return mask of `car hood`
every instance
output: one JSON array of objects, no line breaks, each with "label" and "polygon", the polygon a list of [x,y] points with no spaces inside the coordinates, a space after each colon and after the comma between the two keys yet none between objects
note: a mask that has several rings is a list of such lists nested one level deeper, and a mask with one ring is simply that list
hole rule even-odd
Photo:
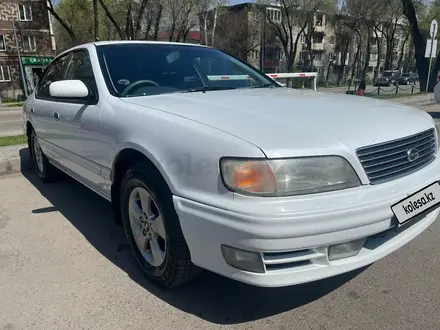
[{"label": "car hood", "polygon": [[170,94],[154,96],[123,98],[127,102],[157,109],[196,121],[239,137],[257,146],[269,157],[285,157],[301,155],[315,155],[344,150],[350,153],[360,147],[404,137],[434,127],[432,118],[425,112],[399,104],[362,97],[342,94],[318,92],[307,90],[297,90],[285,88],[265,88],[263,89],[250,89]]}]

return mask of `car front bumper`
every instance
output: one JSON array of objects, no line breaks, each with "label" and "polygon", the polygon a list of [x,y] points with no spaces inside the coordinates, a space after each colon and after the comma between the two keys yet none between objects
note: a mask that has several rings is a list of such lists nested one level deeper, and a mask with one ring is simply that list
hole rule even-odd
[{"label": "car front bumper", "polygon": [[[436,209],[430,213],[411,223],[398,228],[391,206],[424,187],[440,179],[440,161],[438,159],[431,164],[415,173],[387,183],[376,185],[366,185],[356,188],[322,194],[284,198],[256,198],[239,196],[226,205],[210,206],[185,198],[174,196],[174,205],[179,217],[183,233],[190,250],[192,262],[201,267],[233,279],[258,286],[275,287],[305,283],[345,273],[368,265],[384,257],[410,241],[432,224],[439,214],[440,210]],[[265,273],[256,273],[237,269],[226,263],[221,250],[221,245],[226,245],[236,248],[259,253],[262,259]],[[366,243],[356,256],[331,261],[328,257],[329,246],[359,239],[366,238]]]}]

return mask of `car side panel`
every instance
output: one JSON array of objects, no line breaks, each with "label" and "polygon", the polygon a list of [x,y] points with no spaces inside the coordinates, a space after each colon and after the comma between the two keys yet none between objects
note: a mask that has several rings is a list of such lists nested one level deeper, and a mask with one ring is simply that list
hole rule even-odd
[{"label": "car side panel", "polygon": [[54,137],[52,141],[55,153],[59,156],[60,164],[74,173],[82,180],[95,189],[102,192],[104,185],[109,183],[101,176],[100,153],[100,137],[97,131],[100,109],[100,105],[91,105],[68,103],[60,103],[54,102],[59,110],[60,116],[58,121],[54,121]]},{"label": "car side panel", "polygon": [[176,195],[183,196],[209,204],[215,203],[215,200],[222,199],[233,200],[233,193],[225,188],[221,180],[219,168],[219,159],[224,156],[239,157],[265,157],[264,153],[252,144],[230,134],[194,121],[158,110],[128,103],[114,97],[109,97],[101,113],[99,131],[102,139],[101,150],[107,160],[102,173],[110,180],[111,170],[117,155],[122,150],[127,148],[137,150],[147,156],[156,166],[162,174],[171,190]]}]

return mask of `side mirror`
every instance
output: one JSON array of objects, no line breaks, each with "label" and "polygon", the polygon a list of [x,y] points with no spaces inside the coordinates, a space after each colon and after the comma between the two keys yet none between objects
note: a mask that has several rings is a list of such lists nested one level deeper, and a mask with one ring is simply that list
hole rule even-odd
[{"label": "side mirror", "polygon": [[434,88],[434,98],[437,103],[440,103],[440,82],[437,82],[437,83]]},{"label": "side mirror", "polygon": [[82,81],[78,80],[65,80],[61,81],[57,81],[50,84],[49,89],[50,96],[60,98],[84,98],[89,95],[89,91],[86,85]]}]

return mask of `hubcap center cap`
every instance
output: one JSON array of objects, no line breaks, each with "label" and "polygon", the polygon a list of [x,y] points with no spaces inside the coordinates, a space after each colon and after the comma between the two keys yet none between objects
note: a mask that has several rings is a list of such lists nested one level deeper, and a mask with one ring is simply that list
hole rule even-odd
[{"label": "hubcap center cap", "polygon": [[[140,218],[142,234],[145,236],[147,236],[147,233],[149,233],[151,228],[151,226],[148,220],[143,217],[145,216],[141,216]],[[151,234],[150,235],[151,237]]]}]

